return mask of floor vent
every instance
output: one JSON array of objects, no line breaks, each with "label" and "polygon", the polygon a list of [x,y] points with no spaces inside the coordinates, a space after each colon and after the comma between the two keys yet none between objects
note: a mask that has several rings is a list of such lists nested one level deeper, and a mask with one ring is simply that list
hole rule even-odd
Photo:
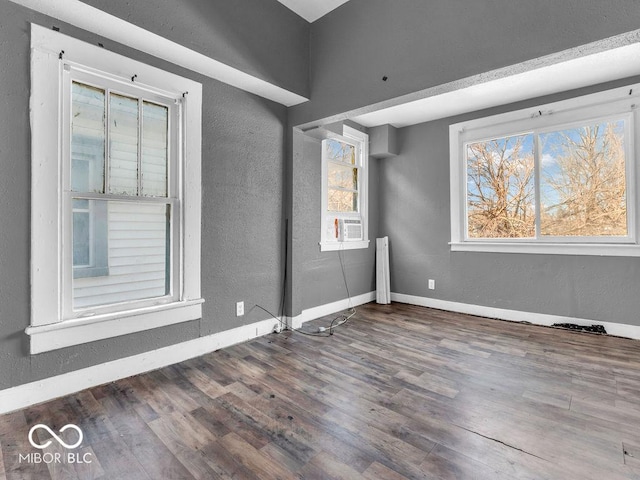
[{"label": "floor vent", "polygon": [[604,326],[600,325],[592,325],[588,326],[566,323],[558,323],[551,326],[570,330],[581,331],[590,333],[603,334],[607,334],[606,330],[605,330]]}]

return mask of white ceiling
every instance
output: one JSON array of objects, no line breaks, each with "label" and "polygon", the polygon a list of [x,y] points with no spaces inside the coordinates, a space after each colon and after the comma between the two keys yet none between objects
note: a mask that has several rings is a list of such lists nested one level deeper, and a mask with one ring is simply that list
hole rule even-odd
[{"label": "white ceiling", "polygon": [[570,90],[633,76],[640,75],[640,43],[635,43],[620,47],[532,69],[515,74],[504,71],[498,72],[491,80],[486,77],[465,79],[463,85],[453,84],[440,86],[432,91],[421,92],[423,97],[404,102],[399,101],[394,105],[385,105],[380,108],[350,117],[354,121],[366,127],[390,124],[398,128],[469,112]]},{"label": "white ceiling", "polygon": [[340,6],[349,0],[277,0],[281,3],[305,19],[309,22],[313,22]]}]

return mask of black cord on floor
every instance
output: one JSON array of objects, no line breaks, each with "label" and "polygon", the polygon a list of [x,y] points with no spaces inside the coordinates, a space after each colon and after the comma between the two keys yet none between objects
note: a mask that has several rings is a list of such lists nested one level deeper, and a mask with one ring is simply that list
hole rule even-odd
[{"label": "black cord on floor", "polygon": [[[310,336],[324,337],[328,337],[333,335],[333,329],[344,324],[350,318],[355,314],[355,311],[347,317],[340,315],[336,317],[332,320],[330,328],[325,332],[307,332],[301,329],[297,329],[289,328],[287,324],[278,317],[260,305],[257,304],[254,306],[264,311],[281,324],[282,328],[297,333]],[[343,318],[343,321],[335,325],[332,323],[341,318]]]},{"label": "black cord on floor", "polygon": [[[348,299],[348,311],[351,312],[347,315],[339,315],[334,318],[327,329],[323,327],[319,327],[320,332],[307,332],[301,329],[290,328],[282,319],[284,315],[286,288],[287,271],[286,267],[288,251],[288,218],[285,222],[285,267],[283,277],[283,287],[280,308],[280,317],[278,317],[263,307],[257,304],[255,306],[264,311],[280,323],[281,329],[303,334],[304,335],[322,337],[329,337],[333,334],[334,329],[343,325],[356,314],[356,310],[353,306],[346,276],[343,255],[343,244],[338,251],[338,256]],[[336,322],[341,319],[337,325]]]}]

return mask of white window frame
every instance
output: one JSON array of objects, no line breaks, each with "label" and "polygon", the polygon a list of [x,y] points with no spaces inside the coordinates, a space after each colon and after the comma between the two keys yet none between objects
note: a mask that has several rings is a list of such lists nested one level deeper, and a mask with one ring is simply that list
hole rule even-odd
[{"label": "white window frame", "polygon": [[[326,139],[322,141],[322,166],[321,171],[322,179],[321,196],[321,239],[319,243],[321,251],[332,251],[369,248],[368,229],[368,186],[369,138],[368,134],[347,125],[343,125],[343,135],[330,134],[330,138],[352,145],[356,147],[356,162],[359,169],[358,182],[358,212],[334,212],[328,211],[328,158],[325,147]],[[362,222],[363,234],[363,241],[341,241],[337,239],[328,237],[326,225],[329,219],[358,219]]]},{"label": "white window frame", "polygon": [[[201,130],[202,86],[196,82],[142,63],[33,24],[31,28],[31,99],[32,161],[31,210],[31,325],[25,330],[30,337],[32,354],[202,318],[202,301],[200,284],[201,192]],[[176,257],[176,271],[172,273],[172,296],[140,302],[125,302],[116,306],[90,308],[79,312],[69,308],[72,263],[70,243],[70,196],[64,187],[69,185],[68,141],[63,140],[70,131],[63,118],[69,115],[66,101],[73,71],[81,71],[104,77],[106,81],[123,85],[134,83],[137,88],[155,92],[179,102],[176,133],[178,137],[175,159],[175,198],[170,201],[180,205],[172,240],[172,256]]]},{"label": "white window frame", "polygon": [[[635,205],[640,185],[637,173],[638,151],[640,143],[640,123],[636,106],[640,100],[640,84],[619,88],[525,109],[467,121],[451,125],[449,130],[450,154],[451,251],[547,254],[625,256],[640,256],[638,228],[639,208]],[[610,237],[600,238],[596,237],[582,238],[557,237],[530,239],[491,239],[471,238],[467,237],[467,180],[465,151],[468,144],[494,138],[500,138],[533,132],[537,134],[611,118],[625,119],[626,146],[627,214],[628,236],[616,238]],[[536,164],[536,183],[538,176],[539,165]]]},{"label": "white window frame", "polygon": [[[184,100],[181,94],[169,94],[145,85],[139,85],[129,79],[114,79],[102,72],[90,71],[85,67],[63,59],[62,86],[62,120],[62,188],[63,194],[61,215],[62,229],[62,254],[63,260],[72,256],[72,229],[69,214],[72,210],[72,199],[84,199],[92,201],[123,202],[134,202],[139,205],[167,205],[171,211],[170,232],[170,275],[168,279],[171,288],[169,293],[162,296],[95,306],[74,308],[73,303],[73,272],[65,260],[62,264],[62,298],[63,310],[62,315],[65,320],[162,304],[174,303],[180,299],[178,287],[180,283],[180,252],[182,240],[180,233],[180,190],[179,185],[181,157],[178,138],[181,128],[181,111]],[[162,197],[140,195],[139,191],[134,195],[116,195],[109,193],[107,186],[105,193],[74,192],[71,188],[71,171],[68,160],[71,156],[71,86],[73,81],[105,90],[105,101],[109,103],[109,93],[139,99],[139,109],[144,101],[167,107],[168,116],[168,144],[167,195]],[[105,158],[105,171],[109,171],[108,140]],[[141,172],[138,176],[138,189],[142,186]],[[105,186],[109,181],[109,175],[105,175]]]}]

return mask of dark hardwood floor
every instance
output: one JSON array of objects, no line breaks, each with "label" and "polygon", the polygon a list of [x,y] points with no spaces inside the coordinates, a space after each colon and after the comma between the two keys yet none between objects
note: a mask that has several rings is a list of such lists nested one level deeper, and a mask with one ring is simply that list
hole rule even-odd
[{"label": "dark hardwood floor", "polygon": [[[405,305],[380,306],[371,304],[359,308],[356,316],[326,339],[289,332],[274,334],[163,369],[112,383],[0,417],[0,479],[261,479],[572,479],[640,479],[640,341],[479,318]],[[68,451],[55,440],[40,453],[49,460],[72,453],[92,463],[30,462],[21,456],[37,450],[28,443],[29,428],[42,422],[56,432],[69,422],[78,425],[85,435],[82,446]],[[51,436],[39,428],[33,437],[42,444]],[[78,434],[68,429],[60,437],[73,444]],[[325,318],[314,323],[326,326]]]}]

